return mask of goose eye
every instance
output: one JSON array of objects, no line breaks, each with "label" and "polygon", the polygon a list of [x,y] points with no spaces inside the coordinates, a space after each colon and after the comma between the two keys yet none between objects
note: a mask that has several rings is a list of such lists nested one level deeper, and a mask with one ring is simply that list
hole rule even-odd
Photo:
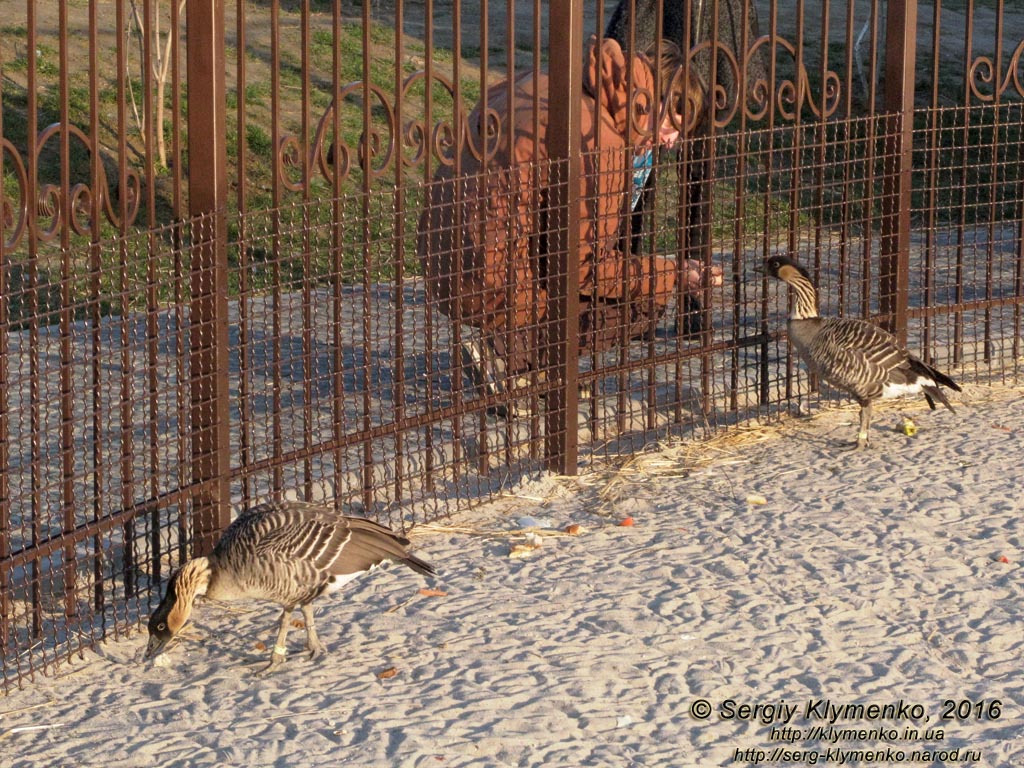
[{"label": "goose eye", "polygon": [[162,631],[166,630],[167,624],[162,622],[157,627],[157,631]]}]

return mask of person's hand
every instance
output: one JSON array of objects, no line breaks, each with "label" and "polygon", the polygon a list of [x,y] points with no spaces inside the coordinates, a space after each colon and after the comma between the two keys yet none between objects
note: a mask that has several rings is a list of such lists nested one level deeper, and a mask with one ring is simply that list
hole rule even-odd
[{"label": "person's hand", "polygon": [[[695,293],[700,291],[703,287],[702,277],[705,270],[704,266],[700,261],[693,259],[686,260],[686,287],[688,292]],[[721,267],[717,265],[710,265],[709,282],[712,287],[717,287],[723,285],[723,273]]]}]

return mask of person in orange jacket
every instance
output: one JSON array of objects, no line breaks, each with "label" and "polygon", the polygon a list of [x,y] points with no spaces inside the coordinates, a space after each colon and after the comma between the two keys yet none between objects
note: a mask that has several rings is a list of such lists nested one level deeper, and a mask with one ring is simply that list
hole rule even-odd
[{"label": "person in orange jacket", "polygon": [[[541,368],[547,363],[547,197],[560,169],[549,163],[546,148],[549,101],[547,73],[528,72],[516,78],[511,96],[508,82],[493,85],[470,115],[456,178],[454,164],[441,166],[430,185],[418,230],[418,251],[424,267],[428,295],[451,320],[480,330],[481,343],[463,353],[477,382],[499,390],[501,381]],[[644,186],[655,141],[671,146],[683,131],[690,133],[704,112],[704,91],[695,74],[683,88],[678,47],[664,42],[660,56],[662,95],[655,95],[656,74],[652,57],[642,54],[627,57],[617,41],[593,39],[588,44],[584,66],[579,214],[580,352],[601,353],[628,339],[651,335],[675,290],[677,264],[663,257],[630,253],[623,237],[623,225]],[[700,263],[690,259],[682,270],[689,292],[702,288]],[[710,277],[711,285],[721,285],[721,269],[715,266]]]}]

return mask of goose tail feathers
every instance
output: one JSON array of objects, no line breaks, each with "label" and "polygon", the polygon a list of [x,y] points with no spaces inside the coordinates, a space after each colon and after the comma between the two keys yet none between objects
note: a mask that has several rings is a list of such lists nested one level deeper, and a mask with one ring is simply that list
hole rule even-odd
[{"label": "goose tail feathers", "polygon": [[[958,392],[962,391],[960,386],[955,381],[945,374],[927,365],[928,372],[938,385],[946,387]],[[944,397],[939,399],[945,403]]]},{"label": "goose tail feathers", "polygon": [[435,567],[414,555],[408,554],[402,561],[403,563],[416,572],[424,576],[428,576],[432,577],[438,575]]}]

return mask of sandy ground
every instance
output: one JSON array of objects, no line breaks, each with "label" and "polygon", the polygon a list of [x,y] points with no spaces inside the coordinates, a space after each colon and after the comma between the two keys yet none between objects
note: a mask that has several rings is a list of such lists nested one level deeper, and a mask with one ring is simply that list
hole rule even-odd
[{"label": "sandy ground", "polygon": [[[442,527],[415,531],[416,551],[443,571],[432,585],[404,568],[374,573],[318,607],[318,628],[330,655],[314,663],[301,656],[302,629],[289,636],[294,652],[282,672],[265,679],[250,674],[265,658],[257,643],[272,643],[276,608],[267,604],[202,605],[164,666],[141,660],[146,634],[104,644],[52,678],[0,700],[0,766],[316,766],[701,766],[763,761],[775,764],[838,764],[854,750],[889,750],[903,760],[859,760],[858,764],[1023,766],[1024,536],[1020,471],[1024,434],[1022,391],[972,385],[959,400],[956,414],[900,403],[876,414],[870,451],[849,452],[856,412],[848,407],[765,427],[741,428],[702,446],[671,444],[577,479],[538,477],[524,483],[512,495]],[[512,546],[524,543],[523,516],[554,530],[575,522],[584,528],[578,535],[547,535],[522,558],[509,557]],[[911,437],[895,429],[909,415],[919,430]]]},{"label": "sandy ground", "polygon": [[[281,674],[261,679],[250,674],[267,656],[256,644],[271,644],[277,609],[270,605],[202,606],[185,637],[160,666],[141,660],[145,634],[111,643],[0,701],[0,766],[392,766],[700,766],[762,761],[777,765],[853,763],[1024,766],[1024,631],[1021,457],[1024,453],[1024,400],[1020,393],[972,387],[954,415],[907,406],[878,414],[870,452],[850,454],[841,444],[853,437],[855,413],[844,409],[770,428],[744,430],[701,447],[668,447],[645,454],[616,471],[598,471],[577,481],[542,476],[519,486],[509,498],[415,535],[418,553],[442,569],[442,577],[430,584],[404,569],[374,574],[318,607],[319,629],[331,655],[312,664],[301,657],[302,630],[289,638],[295,653]],[[520,521],[526,515],[557,530],[572,522],[584,526],[578,536],[548,536],[523,558],[509,558],[510,547],[524,541]],[[903,759],[847,759],[858,750],[890,750]],[[909,413],[920,430],[911,438],[892,429]],[[867,715],[872,704],[893,709],[880,718]],[[963,39],[955,22],[945,22],[944,34]],[[442,597],[420,594],[425,585],[445,593]]]}]

